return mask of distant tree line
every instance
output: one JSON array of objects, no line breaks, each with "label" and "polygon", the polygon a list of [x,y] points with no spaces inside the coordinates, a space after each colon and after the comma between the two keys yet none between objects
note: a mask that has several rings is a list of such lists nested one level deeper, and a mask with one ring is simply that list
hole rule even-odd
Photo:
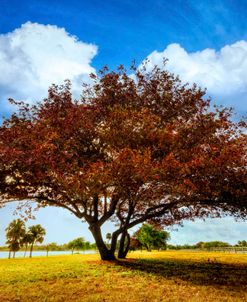
[{"label": "distant tree line", "polygon": [[186,244],[182,245],[176,245],[168,244],[167,247],[169,249],[179,250],[182,249],[207,249],[211,248],[228,247],[247,247],[247,241],[243,240],[242,241],[238,241],[237,243],[232,245],[232,244],[226,242],[218,241],[202,242],[202,241],[197,243],[193,245]]},{"label": "distant tree line", "polygon": [[48,256],[50,251],[66,251],[70,250],[73,255],[75,251],[76,252],[88,250],[96,250],[96,244],[94,243],[89,243],[91,242],[85,240],[83,237],[79,237],[67,243],[61,244],[59,244],[55,242],[51,242],[43,245],[39,245],[34,247],[34,250],[39,251],[46,251],[46,255]]},{"label": "distant tree line", "polygon": [[[82,237],[77,238],[67,243],[60,245],[55,242],[48,243],[43,245],[41,245],[44,240],[46,233],[45,229],[39,224],[31,226],[26,228],[24,221],[20,219],[16,219],[11,222],[5,230],[7,239],[6,242],[9,252],[9,258],[15,257],[16,252],[20,251],[24,251],[24,257],[26,257],[27,250],[30,249],[29,257],[32,257],[32,251],[46,251],[48,257],[49,251],[60,251],[71,250],[72,254],[76,251],[85,250],[96,250],[96,244],[88,242]],[[6,247],[0,247],[0,250],[4,250]]]},{"label": "distant tree line", "polygon": [[247,240],[238,241],[236,244],[232,245],[230,243],[219,241],[215,241],[205,242],[201,241],[195,244],[189,245],[191,244],[178,245],[174,245],[166,243],[170,238],[169,233],[163,230],[159,227],[149,224],[143,224],[141,228],[136,231],[130,239],[130,250],[140,250],[145,249],[149,251],[153,249],[160,250],[173,249],[171,250],[192,249],[204,249],[224,247],[247,247]]},{"label": "distant tree line", "polygon": [[[70,250],[73,255],[76,252],[88,250],[96,250],[97,248],[96,243],[91,243],[82,237],[76,238],[67,243],[58,245],[56,242],[53,242],[42,245],[43,240],[46,233],[44,228],[40,224],[31,226],[27,229],[24,222],[20,219],[12,221],[6,229],[6,234],[9,253],[9,259],[12,253],[14,259],[16,251],[24,251],[24,258],[26,254],[29,247],[30,251],[29,257],[32,257],[32,251],[46,251],[47,257],[50,251],[65,251]],[[192,249],[204,249],[224,247],[247,247],[247,241],[243,240],[234,245],[232,245],[226,242],[216,241],[205,242],[201,241],[195,244],[174,245],[166,243],[170,238],[170,234],[159,226],[151,224],[144,223],[133,235],[130,239],[125,242],[117,241],[117,250],[123,244],[123,251],[134,250],[140,250],[145,249],[150,252],[153,249],[160,250],[173,249],[171,250]],[[106,246],[110,245],[111,233],[107,233],[105,242]],[[0,247],[0,250],[4,250],[6,247]]]}]

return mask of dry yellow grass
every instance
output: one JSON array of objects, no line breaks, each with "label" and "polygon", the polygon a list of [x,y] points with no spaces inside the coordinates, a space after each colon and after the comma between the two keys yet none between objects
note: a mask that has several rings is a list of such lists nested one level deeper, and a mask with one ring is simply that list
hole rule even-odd
[{"label": "dry yellow grass", "polygon": [[0,260],[0,301],[61,301],[65,302],[76,301],[129,301],[133,302],[146,301],[196,301],[247,301],[247,255],[216,253],[210,253],[175,251],[167,251],[163,252],[135,252],[130,254],[128,260],[111,263],[100,261],[98,255],[85,255],[42,257],[30,259]]}]

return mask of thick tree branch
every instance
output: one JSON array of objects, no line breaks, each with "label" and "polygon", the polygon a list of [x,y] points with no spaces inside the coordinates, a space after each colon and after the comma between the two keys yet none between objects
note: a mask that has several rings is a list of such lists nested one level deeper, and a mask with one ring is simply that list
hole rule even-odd
[{"label": "thick tree branch", "polygon": [[97,194],[95,196],[94,194],[93,201],[93,208],[94,216],[93,214],[94,220],[96,223],[98,220],[98,208],[99,198]]},{"label": "thick tree branch", "polygon": [[53,205],[64,208],[68,210],[74,214],[77,217],[81,219],[82,218],[86,218],[86,216],[87,216],[85,212],[84,213],[79,211],[79,208],[77,212],[77,210],[73,210],[72,208],[61,202],[55,201],[57,200],[52,200],[46,197],[34,197],[30,199],[34,199],[33,200],[38,202],[44,201],[50,206],[55,206]]},{"label": "thick tree branch", "polygon": [[110,205],[109,209],[99,220],[99,224],[100,226],[104,224],[105,220],[106,221],[115,213],[116,207],[120,198],[119,198],[118,194],[113,194]]}]

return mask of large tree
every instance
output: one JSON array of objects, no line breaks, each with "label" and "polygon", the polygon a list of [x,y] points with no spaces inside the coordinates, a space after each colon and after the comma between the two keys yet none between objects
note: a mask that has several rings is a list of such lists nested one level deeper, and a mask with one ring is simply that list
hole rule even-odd
[{"label": "large tree", "polygon": [[[129,235],[128,230],[137,224],[149,221],[165,226],[181,222],[185,219],[192,219],[196,217],[221,216],[228,214],[243,218],[247,217],[246,196],[246,136],[242,129],[246,126],[244,122],[232,122],[232,111],[225,108],[212,108],[203,91],[195,85],[191,87],[182,84],[178,78],[166,71],[156,67],[150,73],[143,69],[133,68],[131,77],[121,65],[118,71],[112,72],[105,68],[97,75],[92,75],[93,85],[85,86],[80,101],[73,101],[70,84],[67,80],[63,86],[52,86],[46,99],[33,106],[11,100],[20,109],[4,122],[0,129],[0,192],[2,205],[13,200],[32,200],[37,202],[40,207],[53,206],[65,208],[83,221],[87,222],[94,237],[102,259],[114,260],[117,241],[120,237],[119,257],[125,257],[128,250]],[[107,248],[101,233],[101,226],[109,220],[114,221],[117,226],[111,237],[111,246]]]}]

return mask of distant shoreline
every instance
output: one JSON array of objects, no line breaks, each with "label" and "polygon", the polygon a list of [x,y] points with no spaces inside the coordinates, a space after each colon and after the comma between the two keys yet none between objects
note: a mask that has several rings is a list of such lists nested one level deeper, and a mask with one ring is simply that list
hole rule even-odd
[{"label": "distant shoreline", "polygon": [[[64,250],[66,251],[49,251],[48,256],[68,255],[72,255],[72,252],[68,250]],[[73,255],[80,254],[95,254],[99,251],[95,250],[81,250],[79,251],[74,251]],[[38,250],[34,251],[33,250],[32,257],[34,257],[47,256],[47,252],[43,250],[41,251],[36,251]],[[9,251],[0,251],[0,259],[3,259],[8,258],[9,254]],[[25,251],[20,251],[16,252],[15,258],[24,258],[24,255]],[[29,258],[29,251],[27,251],[26,254],[25,258]],[[12,256],[11,259],[13,259]]]}]

